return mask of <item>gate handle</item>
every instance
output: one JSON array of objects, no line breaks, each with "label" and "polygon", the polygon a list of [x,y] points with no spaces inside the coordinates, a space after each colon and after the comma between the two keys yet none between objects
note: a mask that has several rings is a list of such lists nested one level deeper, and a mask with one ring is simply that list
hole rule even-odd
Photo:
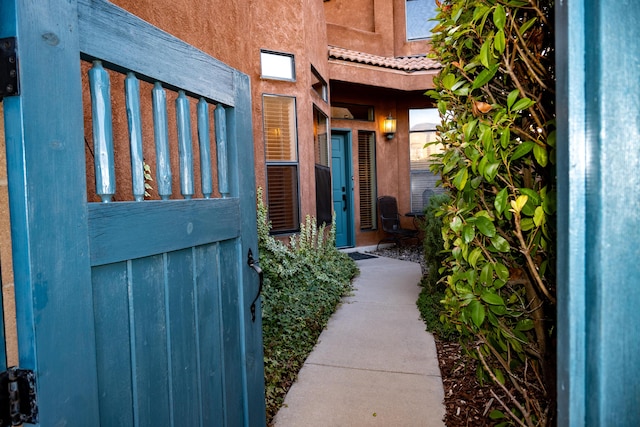
[{"label": "gate handle", "polygon": [[263,285],[263,272],[261,268],[257,264],[253,256],[251,249],[248,249],[248,258],[247,262],[248,266],[255,270],[258,274],[259,278],[259,287],[258,292],[253,301],[250,307],[251,316],[252,322],[255,322],[256,303],[261,294]]}]

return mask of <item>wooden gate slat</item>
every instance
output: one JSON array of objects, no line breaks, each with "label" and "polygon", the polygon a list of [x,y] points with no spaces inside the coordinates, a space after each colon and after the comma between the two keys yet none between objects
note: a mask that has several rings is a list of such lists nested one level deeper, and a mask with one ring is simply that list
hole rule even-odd
[{"label": "wooden gate slat", "polygon": [[116,190],[112,123],[110,84],[109,76],[100,61],[94,61],[93,66],[89,71],[89,76],[91,95],[94,152],[95,156],[94,160],[96,183],[96,192],[103,202],[110,202]]},{"label": "wooden gate slat", "polygon": [[144,162],[142,144],[142,128],[141,121],[139,81],[132,72],[128,72],[125,80],[126,108],[128,121],[131,163],[131,169],[133,192],[134,197],[136,201],[142,201],[145,195]]},{"label": "wooden gate slat", "polygon": [[193,160],[193,152],[189,101],[183,91],[179,91],[178,97],[176,100],[176,108],[178,140],[180,171],[181,193],[185,199],[191,199],[194,193]]},{"label": "wooden gate slat", "polygon": [[90,230],[89,234],[92,265],[99,265],[152,255],[208,243],[214,240],[225,240],[238,237],[240,228],[236,218],[239,213],[239,204],[237,199],[199,199],[195,200],[147,201],[143,203],[133,202],[123,202],[108,204],[93,203],[88,205]]},{"label": "wooden gate slat", "polygon": [[135,402],[136,422],[140,425],[152,426],[167,425],[167,420],[171,420],[171,410],[169,398],[168,350],[165,290],[165,283],[166,255],[159,255],[154,257],[147,257],[132,261],[131,276],[132,287],[131,292],[132,319],[133,323],[131,327],[135,334],[135,342],[132,349],[133,377],[136,392],[134,396]]},{"label": "wooden gate slat", "polygon": [[94,268],[92,272],[93,294],[95,313],[96,343],[98,374],[98,382],[100,401],[100,421],[103,426],[112,425],[129,426],[134,425],[132,373],[131,369],[132,363],[131,354],[129,350],[131,342],[129,292],[130,280],[127,261]]},{"label": "wooden gate slat", "polygon": [[212,184],[211,154],[209,133],[210,129],[209,120],[209,108],[208,104],[204,98],[200,98],[198,103],[197,110],[198,136],[199,148],[200,152],[201,184],[203,196],[208,199],[210,198],[213,191]]},{"label": "wooden gate slat", "polygon": [[162,86],[159,82],[155,82],[152,92],[153,109],[154,134],[156,153],[156,180],[158,187],[158,194],[164,200],[168,200],[172,194],[172,176],[170,159],[166,97],[166,93]]},{"label": "wooden gate slat", "polygon": [[181,251],[167,253],[167,276],[166,281],[168,285],[166,289],[168,329],[170,350],[170,360],[172,384],[171,388],[173,408],[172,412],[174,425],[196,426],[200,425],[200,381],[198,361],[199,347],[199,338],[197,334],[197,324],[195,316],[197,312],[194,289],[195,281],[194,275],[195,261],[192,247]]},{"label": "wooden gate slat", "polygon": [[230,423],[234,420],[241,419],[244,411],[243,402],[245,396],[242,384],[243,373],[240,366],[234,360],[242,360],[242,351],[240,341],[238,337],[240,313],[239,299],[240,288],[230,285],[238,282],[238,265],[239,257],[237,245],[235,241],[220,242],[220,277],[224,278],[221,288],[223,353],[222,361],[225,367],[224,390],[226,409],[226,421]]},{"label": "wooden gate slat", "polygon": [[215,115],[216,143],[219,191],[223,197],[227,197],[229,194],[229,180],[228,161],[227,148],[228,140],[226,120],[226,110],[222,105],[218,105],[214,113]]},{"label": "wooden gate slat", "polygon": [[195,282],[196,281],[197,308],[200,320],[198,327],[199,345],[199,359],[202,399],[202,417],[204,425],[221,425],[224,418],[224,409],[225,401],[223,391],[223,384],[224,368],[221,363],[223,347],[221,334],[222,326],[222,313],[219,249],[218,243],[195,248],[196,266]]}]

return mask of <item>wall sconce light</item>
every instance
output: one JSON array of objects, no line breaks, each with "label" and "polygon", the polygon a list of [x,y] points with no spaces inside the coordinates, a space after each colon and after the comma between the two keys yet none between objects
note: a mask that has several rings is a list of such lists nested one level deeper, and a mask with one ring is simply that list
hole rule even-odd
[{"label": "wall sconce light", "polygon": [[394,135],[396,131],[396,119],[391,116],[389,113],[388,117],[383,120],[383,132],[389,140],[393,139]]}]

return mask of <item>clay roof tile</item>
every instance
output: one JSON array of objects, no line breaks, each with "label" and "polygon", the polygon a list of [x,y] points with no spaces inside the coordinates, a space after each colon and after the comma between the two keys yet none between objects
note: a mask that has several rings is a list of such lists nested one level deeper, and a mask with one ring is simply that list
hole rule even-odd
[{"label": "clay roof tile", "polygon": [[381,67],[395,69],[410,72],[439,69],[441,67],[438,62],[424,55],[419,55],[399,57],[385,57],[333,46],[329,46],[329,59],[335,59]]}]

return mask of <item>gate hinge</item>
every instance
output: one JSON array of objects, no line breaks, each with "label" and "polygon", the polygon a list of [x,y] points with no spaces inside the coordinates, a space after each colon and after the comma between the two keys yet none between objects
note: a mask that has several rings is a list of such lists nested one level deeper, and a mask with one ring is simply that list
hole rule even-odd
[{"label": "gate hinge", "polygon": [[31,370],[21,369],[16,367],[12,367],[5,371],[0,373],[0,427],[4,427],[20,425],[24,423],[28,423],[37,424],[38,412],[35,379],[35,373]]},{"label": "gate hinge", "polygon": [[16,48],[16,37],[9,37],[7,38],[0,38],[0,100],[7,96],[14,96],[19,95],[18,62],[18,58]]}]

